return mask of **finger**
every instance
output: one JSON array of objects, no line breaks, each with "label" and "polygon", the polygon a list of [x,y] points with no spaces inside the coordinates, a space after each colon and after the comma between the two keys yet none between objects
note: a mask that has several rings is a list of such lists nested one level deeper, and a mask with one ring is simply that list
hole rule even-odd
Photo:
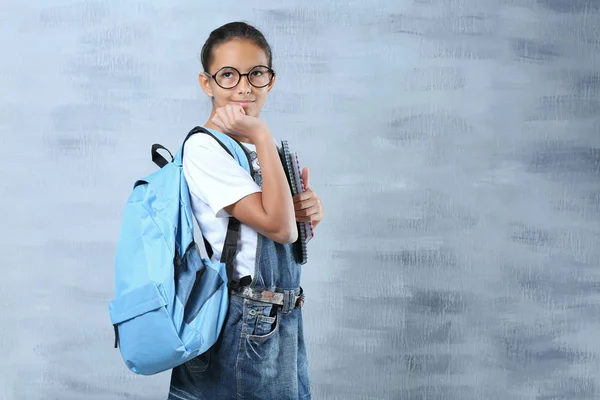
[{"label": "finger", "polygon": [[246,115],[245,110],[241,105],[232,103],[229,103],[228,105],[233,111],[233,113],[237,115],[238,114]]},{"label": "finger", "polygon": [[311,199],[294,203],[294,208],[296,211],[308,209],[314,207],[318,210],[318,203],[317,199],[313,198]]},{"label": "finger", "polygon": [[301,175],[303,182],[305,191],[306,190],[310,188],[309,179],[309,170],[306,166],[305,168],[303,168]]},{"label": "finger", "polygon": [[309,190],[298,194],[293,197],[293,201],[296,202],[305,201],[309,199],[314,198],[316,197],[314,192],[312,192],[309,188]]},{"label": "finger", "polygon": [[235,108],[235,105],[231,104],[227,104],[225,108],[225,111],[232,125],[234,125],[236,120],[237,120],[238,115],[235,114],[239,114]]},{"label": "finger", "polygon": [[320,221],[320,217],[318,213],[316,214],[312,214],[308,216],[296,216],[296,221],[299,222],[310,222],[312,223]]},{"label": "finger", "polygon": [[301,193],[292,197],[294,203],[297,203],[301,201],[305,200],[307,199],[302,197],[302,195],[305,193]]},{"label": "finger", "polygon": [[227,112],[228,115],[232,122],[232,125],[236,126],[236,121],[238,121],[245,116],[244,108],[239,105],[230,103],[226,106]]},{"label": "finger", "polygon": [[317,206],[313,206],[305,209],[295,210],[295,215],[301,217],[305,217],[317,214],[319,213],[319,209]]}]

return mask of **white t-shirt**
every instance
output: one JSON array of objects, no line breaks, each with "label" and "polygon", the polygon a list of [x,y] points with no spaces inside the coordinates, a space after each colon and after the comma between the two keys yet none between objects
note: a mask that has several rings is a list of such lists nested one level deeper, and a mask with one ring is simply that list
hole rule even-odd
[{"label": "white t-shirt", "polygon": [[[246,170],[212,137],[206,134],[195,134],[186,141],[183,162],[183,172],[189,188],[192,211],[200,229],[203,235],[210,244],[213,252],[212,261],[217,263],[220,259],[230,215],[224,208],[251,194],[262,191]],[[257,232],[250,226],[240,223],[240,239],[238,243],[238,248],[234,262],[233,279],[238,280],[245,275],[254,276],[257,241]],[[256,151],[255,145],[244,143],[240,143],[252,152]],[[259,170],[258,159],[254,156],[253,167],[255,171]],[[200,245],[202,242],[198,237],[197,241]]]}]

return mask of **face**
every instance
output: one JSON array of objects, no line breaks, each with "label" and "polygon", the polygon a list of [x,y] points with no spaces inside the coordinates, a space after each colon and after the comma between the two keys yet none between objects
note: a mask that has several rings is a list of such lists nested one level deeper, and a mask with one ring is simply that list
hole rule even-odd
[{"label": "face", "polygon": [[[199,81],[202,88],[207,95],[213,98],[213,110],[231,103],[239,104],[244,108],[247,115],[259,117],[260,111],[266,100],[267,95],[273,86],[275,77],[267,87],[258,88],[251,85],[246,76],[241,77],[237,85],[229,89],[225,89],[219,86],[213,79],[202,72],[199,76]],[[242,74],[249,73],[256,65],[268,66],[268,59],[264,50],[250,41],[246,40],[235,39],[213,47],[212,62],[207,72],[213,75],[224,67],[234,67]],[[233,74],[227,73],[224,77],[230,79]],[[260,71],[253,74],[260,75]]]}]

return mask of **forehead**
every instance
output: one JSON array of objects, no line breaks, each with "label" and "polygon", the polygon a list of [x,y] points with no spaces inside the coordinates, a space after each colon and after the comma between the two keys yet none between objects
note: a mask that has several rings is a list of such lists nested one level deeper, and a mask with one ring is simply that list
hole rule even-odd
[{"label": "forehead", "polygon": [[248,70],[257,65],[263,65],[268,66],[268,59],[264,50],[249,40],[238,39],[234,39],[216,46],[213,50],[213,57],[212,66],[213,72],[225,66],[231,66],[236,68],[243,72]]}]

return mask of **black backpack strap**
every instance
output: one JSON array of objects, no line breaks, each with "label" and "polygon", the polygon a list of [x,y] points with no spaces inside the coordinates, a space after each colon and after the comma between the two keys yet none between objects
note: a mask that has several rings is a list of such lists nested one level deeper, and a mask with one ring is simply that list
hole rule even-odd
[{"label": "black backpack strap", "polygon": [[[216,136],[206,129],[199,126],[194,127],[188,134],[188,135],[184,141],[184,145],[191,135],[198,133],[204,133],[212,137],[230,156],[234,157],[233,155],[227,146],[219,140]],[[245,148],[238,140],[231,136],[230,137],[231,139],[238,144],[238,145],[243,151],[247,159],[251,174],[251,176],[254,176],[255,172],[252,164],[251,155],[248,149]],[[182,156],[183,158],[183,151]]]},{"label": "black backpack strap", "polygon": [[250,171],[251,176],[254,177],[255,173],[253,166],[251,154],[251,152],[237,140],[236,139],[232,137],[232,138],[238,145],[243,151],[247,159]]},{"label": "black backpack strap", "polygon": [[[152,144],[151,151],[152,161],[161,168],[175,159],[169,150],[163,146],[159,144]],[[233,157],[233,155],[227,146],[223,143],[214,135],[211,132],[204,128],[199,126],[196,126],[189,132],[183,142],[182,155],[183,160],[183,156],[184,146],[188,139],[193,135],[199,133],[204,133],[209,135],[215,139],[220,145],[229,155]],[[244,152],[247,158],[252,174],[254,173],[250,156],[249,152],[239,141],[232,137],[231,137],[240,147]],[[166,159],[161,155],[157,152],[161,149],[167,151],[171,157],[170,161]]]},{"label": "black backpack strap", "polygon": [[[220,261],[226,265],[226,271],[229,283],[231,284],[233,279],[233,264],[236,253],[240,235],[240,222],[232,216],[229,221],[226,235]],[[213,255],[212,247],[203,235],[202,236],[209,260]]]},{"label": "black backpack strap", "polygon": [[212,248],[210,244],[202,234],[202,236],[205,248],[207,252],[207,254],[209,259],[212,258],[213,254]]},{"label": "black backpack strap", "polygon": [[169,150],[163,146],[159,144],[153,144],[151,148],[151,151],[152,161],[161,168],[162,168],[170,162],[166,160],[163,156],[158,153],[159,148],[168,152],[171,158],[171,161],[173,161],[173,156]]},{"label": "black backpack strap", "polygon": [[220,262],[225,263],[229,286],[233,285],[233,265],[235,256],[237,252],[238,244],[240,236],[240,229],[241,225],[240,221],[233,217],[230,216]]},{"label": "black backpack strap", "polygon": [[195,134],[199,133],[203,133],[208,135],[214,138],[229,155],[233,157],[233,155],[231,152],[224,143],[221,142],[218,138],[205,128],[200,126],[196,126],[190,131],[186,137],[183,142],[182,157],[182,161],[183,159],[183,153],[185,145],[185,144],[190,137]]}]

